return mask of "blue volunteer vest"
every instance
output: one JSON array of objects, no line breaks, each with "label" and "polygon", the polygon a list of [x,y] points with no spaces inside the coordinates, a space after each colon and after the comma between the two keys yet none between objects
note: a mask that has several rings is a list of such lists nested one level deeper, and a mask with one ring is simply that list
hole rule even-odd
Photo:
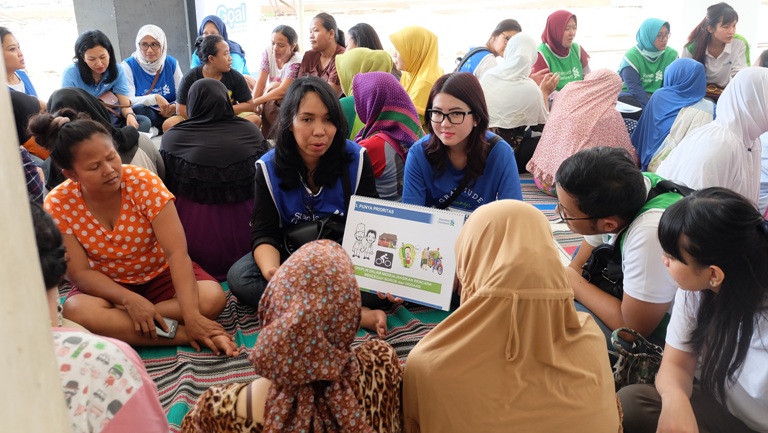
[{"label": "blue volunteer vest", "polygon": [[[280,215],[280,223],[281,227],[319,219],[327,215],[335,214],[346,215],[344,192],[341,175],[331,189],[326,186],[321,188],[317,195],[313,196],[302,186],[291,190],[285,190],[280,187],[280,180],[276,172],[274,157],[274,148],[264,155],[255,163],[261,165],[270,194]],[[348,167],[351,193],[354,194],[358,187],[363,167],[363,155],[364,149],[353,141],[347,140],[345,150],[351,160]]]},{"label": "blue volunteer vest", "polygon": [[[159,94],[165,98],[170,104],[176,101],[176,89],[174,79],[174,73],[176,66],[176,59],[170,56],[166,56],[166,59],[159,77],[151,93],[154,94]],[[136,90],[135,96],[142,96],[147,95],[155,76],[151,75],[144,71],[134,57],[131,56],[124,61],[131,68],[133,75],[133,79]]]}]

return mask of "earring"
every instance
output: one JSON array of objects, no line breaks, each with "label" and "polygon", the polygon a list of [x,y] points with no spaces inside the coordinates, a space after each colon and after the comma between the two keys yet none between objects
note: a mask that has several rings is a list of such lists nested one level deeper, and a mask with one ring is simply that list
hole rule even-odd
[{"label": "earring", "polygon": [[477,127],[477,122],[476,124],[475,122],[473,127]]},{"label": "earring", "polygon": [[710,280],[710,286],[714,287],[716,286],[716,282],[714,280]]}]

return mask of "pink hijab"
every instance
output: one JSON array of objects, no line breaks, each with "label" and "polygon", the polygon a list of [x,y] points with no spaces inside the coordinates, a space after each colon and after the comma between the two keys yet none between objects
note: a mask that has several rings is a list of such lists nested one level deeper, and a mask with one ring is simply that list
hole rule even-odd
[{"label": "pink hijab", "polygon": [[555,97],[551,111],[540,140],[533,156],[526,167],[534,176],[548,184],[553,186],[555,175],[561,163],[567,158],[583,149],[600,146],[623,148],[630,152],[637,163],[637,156],[621,115],[615,108],[618,96],[622,88],[622,81],[618,74],[605,68],[586,75],[584,80],[568,83]]}]

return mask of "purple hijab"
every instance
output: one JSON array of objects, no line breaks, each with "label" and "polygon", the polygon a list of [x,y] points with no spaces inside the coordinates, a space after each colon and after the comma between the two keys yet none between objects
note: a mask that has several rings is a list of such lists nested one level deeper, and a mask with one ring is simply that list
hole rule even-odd
[{"label": "purple hijab", "polygon": [[355,137],[358,142],[375,134],[381,132],[396,140],[406,149],[410,148],[416,140],[422,137],[423,133],[415,106],[405,90],[399,82],[392,74],[385,72],[370,72],[358,74],[354,77],[352,84],[352,92],[354,96],[355,108],[358,116],[365,126]]}]

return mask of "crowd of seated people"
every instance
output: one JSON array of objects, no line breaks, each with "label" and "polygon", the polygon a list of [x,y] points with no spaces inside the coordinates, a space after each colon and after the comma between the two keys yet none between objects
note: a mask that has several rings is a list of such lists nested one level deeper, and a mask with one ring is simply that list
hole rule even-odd
[{"label": "crowd of seated people", "polygon": [[[768,141],[768,53],[749,68],[749,44],[734,32],[739,16],[730,5],[713,4],[679,53],[667,45],[672,24],[659,18],[646,18],[616,71],[590,69],[588,52],[575,41],[578,20],[573,13],[560,9],[549,16],[539,44],[512,18],[499,22],[484,48],[473,50],[457,70],[446,75],[438,64],[438,37],[425,27],[409,26],[389,36],[395,52],[384,51],[374,26],[360,22],[344,34],[331,14],[318,13],[309,24],[311,49],[300,55],[296,30],[282,24],[274,29],[255,76],[248,71],[244,48],[230,40],[222,19],[208,15],[200,25],[191,70],[184,73],[168,51],[166,32],[152,24],[137,30],[134,53],[119,66],[110,40],[99,30],[86,30],[76,40],[74,61],[63,73],[62,86],[43,103],[27,74],[19,42],[6,27],[0,33],[26,185],[33,211],[60,362],[87,364],[93,360],[69,358],[74,342],[110,352],[130,374],[122,376],[135,394],[116,396],[97,410],[84,394],[99,391],[87,378],[62,369],[62,390],[76,430],[84,424],[149,431],[168,429],[156,389],[131,346],[188,346],[230,358],[247,351],[258,380],[213,386],[201,396],[180,427],[185,432],[294,431],[438,432],[509,431],[509,425],[525,431],[703,431],[768,432],[766,289],[768,285],[768,232],[760,176],[768,167],[762,151]],[[360,292],[349,257],[336,239],[311,242],[294,250],[284,240],[300,224],[332,216],[345,219],[352,194],[469,214],[455,245],[456,269],[452,313],[415,346],[402,365],[388,342],[387,314],[404,301],[390,294]],[[665,349],[656,383],[626,387],[617,394],[611,370],[613,330],[626,326]],[[542,192],[557,197],[557,216],[584,240],[569,265],[563,267],[545,215],[523,201],[520,174],[527,172]],[[596,249],[610,245],[621,259],[623,296],[612,296],[584,277],[581,269]],[[260,333],[254,347],[240,347],[217,319],[227,304],[224,280],[237,303],[259,319]],[[63,277],[72,285],[59,312],[55,288]],[[656,190],[667,179],[695,189],[693,193]],[[360,327],[378,337],[354,348],[352,343]],[[617,100],[640,108],[629,121],[616,108]],[[160,149],[149,140],[150,134],[162,134]]]}]

